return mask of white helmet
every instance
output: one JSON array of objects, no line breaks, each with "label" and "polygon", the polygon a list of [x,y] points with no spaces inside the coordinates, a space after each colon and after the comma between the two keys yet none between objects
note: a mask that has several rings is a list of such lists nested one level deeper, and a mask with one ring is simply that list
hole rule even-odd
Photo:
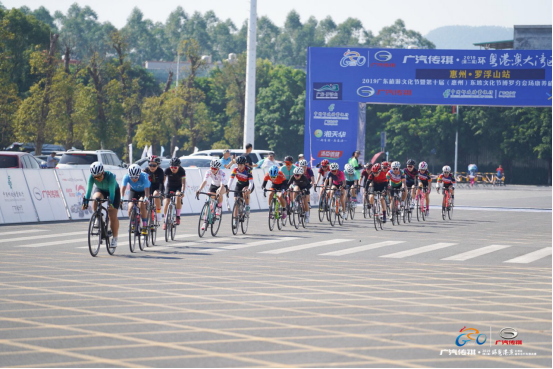
[{"label": "white helmet", "polygon": [[90,172],[92,175],[93,176],[97,176],[103,173],[104,173],[104,168],[101,162],[96,161],[90,165]]},{"label": "white helmet", "polygon": [[333,162],[333,163],[330,164],[329,168],[331,171],[335,170],[339,170],[339,166],[338,163]]},{"label": "white helmet", "polygon": [[128,173],[130,178],[136,178],[140,177],[141,171],[141,167],[137,164],[132,164],[128,169]]},{"label": "white helmet", "polygon": [[419,170],[427,170],[428,168],[428,164],[425,162],[423,161],[419,163]]},{"label": "white helmet", "polygon": [[348,164],[345,164],[344,168],[346,172],[350,175],[352,175],[356,172],[355,171],[352,165]]},{"label": "white helmet", "polygon": [[447,173],[451,172],[451,170],[450,166],[447,166],[447,165],[443,167],[442,170],[444,172],[449,172]]},{"label": "white helmet", "polygon": [[299,166],[302,167],[306,166],[308,165],[307,160],[300,160],[298,163]]},{"label": "white helmet", "polygon": [[395,161],[391,164],[391,168],[393,169],[397,168],[398,170],[401,166],[400,162],[396,161]]},{"label": "white helmet", "polygon": [[301,167],[297,167],[293,170],[293,174],[296,175],[303,175],[304,173],[304,169]]},{"label": "white helmet", "polygon": [[218,159],[213,159],[210,163],[210,167],[213,168],[220,169],[222,165],[221,161]]}]

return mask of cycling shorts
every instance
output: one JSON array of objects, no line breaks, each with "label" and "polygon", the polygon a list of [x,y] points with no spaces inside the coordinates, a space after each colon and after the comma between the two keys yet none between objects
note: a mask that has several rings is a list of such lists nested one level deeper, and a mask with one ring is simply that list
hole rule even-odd
[{"label": "cycling shorts", "polygon": [[207,192],[214,193],[215,193],[219,190],[220,186],[217,186],[213,184],[211,184],[209,188],[209,191]]},{"label": "cycling shorts", "polygon": [[346,186],[348,187],[352,187],[355,183],[355,181],[346,181]]},{"label": "cycling shorts", "polygon": [[385,182],[379,183],[373,182],[373,191],[376,192],[383,192],[387,187],[387,183]]},{"label": "cycling shorts", "polygon": [[171,191],[172,192],[176,194],[176,193],[181,191],[182,186],[181,185],[177,186],[167,186],[165,189],[164,195],[167,199],[169,196]]},{"label": "cycling shorts", "polygon": [[138,200],[138,199],[143,198],[145,199],[145,191],[136,191],[131,188],[130,191],[129,199],[133,200],[132,199],[134,198]]},{"label": "cycling shorts", "polygon": [[[243,192],[242,192],[244,188],[248,188],[249,186],[249,182],[241,183],[243,182],[237,182],[235,189],[235,191],[239,191],[237,192],[235,192],[235,198],[238,197],[243,197]],[[251,191],[252,193],[254,189],[254,186]]]},{"label": "cycling shorts", "polygon": [[406,187],[409,188],[413,187],[415,185],[415,181],[411,180],[406,180]]},{"label": "cycling shorts", "polygon": [[[113,207],[117,209],[120,206],[121,202],[120,188],[118,186],[115,191],[114,201],[112,205],[113,205]],[[100,193],[103,195],[104,199],[109,199],[109,191],[106,191],[95,188],[95,192],[94,190],[93,193]]]},{"label": "cycling shorts", "polygon": [[272,190],[276,191],[280,191],[288,189],[287,182],[282,182],[278,184],[272,183]]}]

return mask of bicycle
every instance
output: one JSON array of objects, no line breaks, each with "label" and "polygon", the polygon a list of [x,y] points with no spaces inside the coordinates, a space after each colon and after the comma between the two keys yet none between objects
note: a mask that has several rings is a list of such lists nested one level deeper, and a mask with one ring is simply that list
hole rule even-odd
[{"label": "bicycle", "polygon": [[372,208],[373,210],[373,219],[375,228],[378,232],[379,227],[382,231],[383,227],[383,221],[381,217],[382,215],[382,209],[381,201],[382,193],[383,192],[379,191],[373,193],[374,197],[373,200],[374,200]]},{"label": "bicycle", "polygon": [[[91,200],[97,202],[97,210],[93,213],[89,222],[88,235],[88,239],[89,251],[92,256],[96,257],[103,242],[106,241],[106,248],[109,254],[113,255],[116,249],[111,247],[110,237],[112,237],[112,233],[109,229],[109,219],[107,211],[109,207],[109,199],[102,199],[96,198],[94,199],[83,199],[89,201]],[[98,238],[97,245],[92,239],[97,236]],[[102,206],[103,202],[108,202],[107,208]],[[104,210],[106,214],[104,219]]]},{"label": "bicycle", "polygon": [[372,207],[370,203],[368,187],[365,187],[364,193],[363,196],[363,212],[364,218],[371,218],[372,216]]},{"label": "bicycle", "polygon": [[[264,197],[266,197],[266,192],[275,192],[269,206],[268,223],[270,231],[274,231],[275,222],[279,230],[283,228],[282,219],[280,211],[281,205],[276,195],[276,191],[271,189],[264,189]],[[284,194],[284,190],[282,193]]]},{"label": "bicycle", "polygon": [[444,187],[443,191],[442,212],[442,217],[444,221],[446,218],[446,212],[449,219],[450,220],[452,220],[453,214],[453,200],[450,193],[450,190]]},{"label": "bicycle", "polygon": [[169,243],[169,238],[174,241],[176,234],[176,206],[175,197],[177,196],[172,190],[169,194],[170,203],[169,203],[165,217],[165,241]]},{"label": "bicycle", "polygon": [[344,218],[342,217],[340,200],[341,194],[341,188],[337,188],[334,192],[331,201],[329,212],[329,219],[331,226],[335,226],[337,219],[339,226],[343,225]]},{"label": "bicycle", "polygon": [[355,211],[357,204],[357,202],[352,200],[352,198],[350,188],[355,188],[359,191],[360,186],[359,185],[355,185],[348,188],[346,188],[347,194],[347,195],[345,203],[346,208],[345,211],[345,220],[348,220],[348,216],[353,220],[355,215]]},{"label": "bicycle", "polygon": [[[294,199],[293,203],[291,216],[293,219],[293,224],[297,230],[301,224],[306,229],[305,216],[305,211],[303,207],[303,195],[304,197],[303,191],[296,191],[290,190],[289,193],[298,193]],[[291,222],[292,224],[292,219]]]},{"label": "bicycle", "polygon": [[134,197],[132,200],[123,200],[123,202],[132,203],[132,207],[131,212],[129,218],[129,226],[128,230],[129,236],[129,246],[131,253],[135,252],[137,242],[141,251],[144,251],[144,247],[148,240],[149,236],[148,232],[146,235],[142,235],[142,223],[140,209],[138,205],[140,201]]},{"label": "bicycle", "polygon": [[[243,234],[246,234],[248,228],[249,220],[249,216],[246,211],[246,204],[243,196],[241,196],[236,198],[232,211],[232,219],[231,224],[232,228],[232,232],[235,236],[238,232],[238,225],[240,222],[241,229]],[[241,191],[231,190],[229,189],[227,192],[227,198],[230,192],[238,193],[242,193]]]},{"label": "bicycle", "polygon": [[426,202],[426,195],[428,191],[428,187],[426,186],[422,186],[424,187],[418,189],[418,193],[416,196],[416,206],[417,220],[420,221],[425,221],[426,215],[425,200]]},{"label": "bicycle", "polygon": [[199,201],[199,194],[204,194],[208,196],[200,214],[198,228],[198,234],[201,239],[205,233],[206,229],[210,226],[212,236],[216,236],[220,227],[221,222],[222,218],[222,208],[220,208],[220,213],[221,214],[217,215],[217,211],[219,195],[215,193],[207,192],[200,192],[196,197]]},{"label": "bicycle", "polygon": [[393,226],[401,224],[400,223],[400,218],[402,211],[403,207],[401,204],[400,196],[399,195],[400,191],[403,192],[403,188],[399,189],[392,188],[391,191],[393,192],[391,204],[391,212],[390,214],[392,222]]},{"label": "bicycle", "polygon": [[[148,226],[150,238],[151,245],[154,246],[156,242],[157,238],[157,230],[159,226],[159,222],[156,211],[156,206],[153,200],[162,196],[156,196],[150,195],[149,200],[149,205],[147,210],[148,218]],[[147,243],[146,247],[149,247],[149,243]]]},{"label": "bicycle", "polygon": [[321,223],[324,219],[326,215],[327,219],[327,220],[331,220],[328,214],[329,210],[328,198],[328,194],[326,190],[326,187],[322,186],[317,186],[316,184],[315,189],[317,187],[321,188],[321,193],[319,201],[318,211],[318,215]]},{"label": "bicycle", "polygon": [[405,225],[405,223],[409,223],[411,222],[412,214],[411,206],[412,198],[412,194],[411,196],[412,190],[414,186],[410,188],[407,188],[407,193],[405,201],[405,205],[403,213],[403,221]]}]

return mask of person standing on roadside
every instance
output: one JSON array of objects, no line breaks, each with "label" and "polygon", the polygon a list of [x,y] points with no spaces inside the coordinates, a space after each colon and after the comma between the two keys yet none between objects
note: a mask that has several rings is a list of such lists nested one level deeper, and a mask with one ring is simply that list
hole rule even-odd
[{"label": "person standing on roadside", "polygon": [[55,169],[57,165],[58,161],[55,157],[57,153],[53,152],[48,156],[47,161],[47,168],[50,169]]}]

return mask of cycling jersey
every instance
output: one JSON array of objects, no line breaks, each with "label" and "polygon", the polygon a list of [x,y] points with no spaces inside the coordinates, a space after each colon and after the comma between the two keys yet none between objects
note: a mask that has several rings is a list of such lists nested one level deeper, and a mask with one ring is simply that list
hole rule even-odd
[{"label": "cycling jersey", "polygon": [[149,167],[144,170],[144,172],[149,176],[150,184],[151,182],[150,189],[153,191],[160,190],[158,191],[163,192],[164,187],[165,175],[163,169],[159,167],[157,167],[155,171],[152,172]]},{"label": "cycling jersey", "polygon": [[123,188],[130,184],[131,189],[135,191],[136,192],[144,192],[146,188],[150,188],[151,184],[149,178],[147,174],[143,172],[141,172],[138,181],[135,182],[131,180],[129,175],[128,173],[124,176],[122,184]]},{"label": "cycling jersey", "polygon": [[295,165],[291,165],[291,167],[288,171],[288,169],[286,166],[282,166],[280,169],[280,170],[284,175],[286,178],[286,180],[290,180],[293,174],[293,172],[296,167]]},{"label": "cycling jersey", "polygon": [[386,177],[389,182],[390,186],[394,188],[401,187],[402,185],[402,180],[405,179],[405,175],[404,175],[402,170],[400,169],[397,173],[392,170],[387,172]]},{"label": "cycling jersey", "polygon": [[166,168],[164,173],[167,181],[167,187],[173,189],[180,189],[182,185],[182,178],[186,178],[186,174],[185,170],[181,167],[179,165],[179,169],[174,174],[170,168]]},{"label": "cycling jersey", "polygon": [[425,185],[426,185],[429,183],[427,182],[432,180],[430,172],[427,170],[424,172],[423,172],[419,170],[417,176],[420,181]]},{"label": "cycling jersey", "polygon": [[307,178],[307,179],[311,180],[312,177],[314,177],[314,174],[311,168],[307,167],[305,171],[304,170],[304,174]]},{"label": "cycling jersey", "polygon": [[345,184],[345,178],[344,173],[340,170],[338,170],[336,174],[333,174],[333,173],[329,171],[327,175],[327,177],[331,182],[333,185],[338,186]]},{"label": "cycling jersey", "polygon": [[381,171],[376,175],[376,177],[374,173],[372,173],[368,176],[368,180],[369,182],[380,183],[387,183],[388,181],[388,179],[386,177],[386,172],[382,171]]},{"label": "cycling jersey", "polygon": [[270,177],[268,173],[265,175],[263,184],[263,188],[265,187],[267,182],[270,181],[274,184],[276,184],[278,185],[284,182],[286,182],[286,178],[284,174],[280,171],[279,170],[277,177],[273,179],[273,178]]},{"label": "cycling jersey", "polygon": [[294,176],[289,180],[289,185],[292,186],[298,186],[301,190],[306,189],[310,189],[311,185],[310,181],[305,175],[301,175],[299,179]]},{"label": "cycling jersey", "polygon": [[205,175],[204,178],[205,181],[211,180],[211,184],[215,186],[220,187],[222,183],[226,182],[226,176],[223,170],[219,169],[215,175],[212,170],[208,170]]},{"label": "cycling jersey", "polygon": [[[87,186],[87,190],[85,198],[89,199],[92,193],[93,186],[95,185],[100,192],[109,192],[110,203],[114,205],[116,195],[116,191],[119,187],[117,183],[115,174],[105,170],[103,178],[101,182],[97,180],[90,174]],[[88,200],[84,200],[83,203],[88,204]]]},{"label": "cycling jersey", "polygon": [[369,183],[368,178],[371,173],[370,170],[364,169],[363,170],[361,173],[361,177],[359,178],[363,181],[364,185],[368,184]]},{"label": "cycling jersey", "polygon": [[414,167],[413,171],[410,171],[406,168],[402,170],[405,176],[406,182],[407,184],[412,185],[415,183],[418,174],[418,170],[415,168]]},{"label": "cycling jersey", "polygon": [[237,179],[236,189],[234,190],[240,191],[249,184],[249,191],[253,190],[254,186],[253,181],[252,169],[245,166],[243,170],[239,170],[237,166],[232,170],[228,185],[229,188],[232,188],[232,184],[235,178]]},{"label": "cycling jersey", "polygon": [[358,180],[359,180],[359,175],[356,170],[353,175],[350,175],[346,173],[344,173],[345,180],[348,182],[352,182]]},{"label": "cycling jersey", "polygon": [[324,179],[326,176],[328,172],[329,174],[330,170],[327,166],[327,170],[324,170],[323,167],[320,167],[318,171],[318,172]]},{"label": "cycling jersey", "polygon": [[455,184],[455,179],[453,175],[451,173],[447,176],[446,177],[443,173],[439,175],[437,181],[439,183],[443,183],[445,187],[446,186],[449,186],[453,184]]}]

